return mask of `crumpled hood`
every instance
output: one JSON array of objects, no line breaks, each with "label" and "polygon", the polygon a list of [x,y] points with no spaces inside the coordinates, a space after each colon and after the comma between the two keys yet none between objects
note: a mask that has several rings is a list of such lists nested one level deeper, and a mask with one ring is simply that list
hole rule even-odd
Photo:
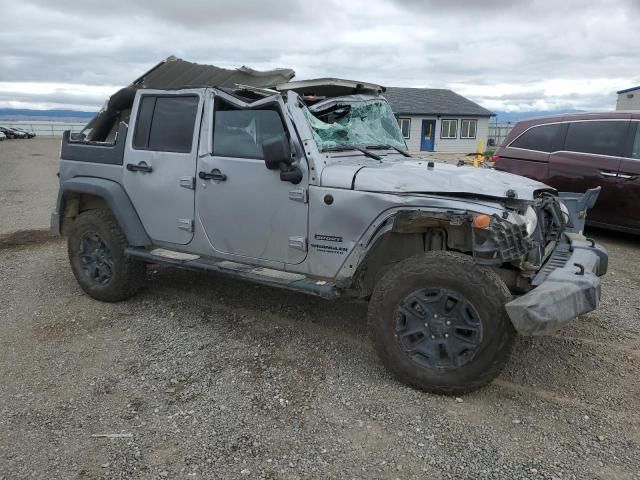
[{"label": "crumpled hood", "polygon": [[381,163],[354,161],[343,161],[325,166],[322,175],[322,186],[344,188],[349,184],[356,190],[379,192],[400,193],[473,194],[498,198],[506,198],[508,189],[515,191],[519,200],[533,200],[535,191],[554,189],[540,182],[516,175],[487,168],[461,167],[445,163],[434,162],[434,167],[428,167],[428,160],[421,159],[407,160],[392,160],[384,159]]}]

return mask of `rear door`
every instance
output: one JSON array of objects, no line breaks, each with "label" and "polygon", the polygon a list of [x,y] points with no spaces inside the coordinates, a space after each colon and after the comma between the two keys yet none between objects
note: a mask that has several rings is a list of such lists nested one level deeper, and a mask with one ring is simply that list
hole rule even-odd
[{"label": "rear door", "polygon": [[640,121],[632,121],[630,131],[630,145],[625,156],[622,160],[618,174],[618,207],[624,222],[623,226],[637,231],[640,230]]},{"label": "rear door", "polygon": [[126,148],[123,175],[123,184],[151,240],[178,244],[188,244],[193,237],[194,219],[194,191],[198,136],[202,107],[202,94],[196,90],[183,90],[172,92],[146,91],[138,96],[134,104],[132,121],[135,127],[129,137]]},{"label": "rear door", "polygon": [[583,193],[587,189],[601,186],[602,190],[594,208],[589,212],[589,220],[603,224],[620,224],[622,216],[619,208],[618,181],[618,171],[620,167],[630,122],[626,120],[584,120],[567,122],[565,141],[562,148],[549,156],[549,184],[560,191]]}]

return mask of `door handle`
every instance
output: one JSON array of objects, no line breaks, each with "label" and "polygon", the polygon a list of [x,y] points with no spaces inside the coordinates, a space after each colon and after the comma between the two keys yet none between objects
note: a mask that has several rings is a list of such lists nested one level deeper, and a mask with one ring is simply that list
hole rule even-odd
[{"label": "door handle", "polygon": [[200,171],[198,175],[200,179],[207,180],[222,181],[226,181],[227,177],[225,173],[224,175],[219,169],[215,168],[209,173],[202,171]]},{"label": "door handle", "polygon": [[618,174],[619,178],[621,178],[627,180],[634,180],[638,177],[637,176],[625,174],[620,173]]},{"label": "door handle", "polygon": [[600,174],[601,176],[608,177],[617,177],[618,175],[618,174],[614,172],[602,171],[601,169]]},{"label": "door handle", "polygon": [[133,172],[140,172],[151,173],[153,170],[153,168],[145,162],[143,161],[142,161],[137,164],[127,164],[126,167],[127,170]]}]

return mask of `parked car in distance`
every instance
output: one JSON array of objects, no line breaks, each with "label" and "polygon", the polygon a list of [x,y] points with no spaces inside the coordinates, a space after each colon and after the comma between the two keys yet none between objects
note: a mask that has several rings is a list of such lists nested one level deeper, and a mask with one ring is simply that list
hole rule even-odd
[{"label": "parked car in distance", "polygon": [[607,112],[564,115],[523,120],[517,123],[493,157],[495,169],[525,176],[545,183],[561,191],[581,193],[588,189],[599,186],[603,188],[594,207],[589,213],[587,224],[599,227],[640,234],[640,112]]},{"label": "parked car in distance", "polygon": [[24,139],[29,138],[27,133],[24,132],[18,129],[11,127],[6,127],[14,133],[16,139],[17,138]]},{"label": "parked car in distance", "polygon": [[28,131],[24,129],[15,127],[10,127],[13,129],[11,130],[17,131],[26,135],[26,138],[33,138],[37,135],[36,134],[30,131]]},{"label": "parked car in distance", "polygon": [[11,130],[11,129],[4,127],[0,127],[0,132],[2,132],[8,139],[12,139],[16,138],[16,133]]},{"label": "parked car in distance", "polygon": [[0,141],[4,141],[7,137],[6,136],[4,133],[5,132],[0,131]]}]

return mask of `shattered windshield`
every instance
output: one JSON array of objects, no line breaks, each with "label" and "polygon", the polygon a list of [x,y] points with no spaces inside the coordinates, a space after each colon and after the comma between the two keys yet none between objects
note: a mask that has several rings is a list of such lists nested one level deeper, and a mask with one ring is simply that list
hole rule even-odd
[{"label": "shattered windshield", "polygon": [[334,103],[326,109],[317,111],[313,113],[304,106],[303,111],[311,127],[312,133],[320,151],[325,151],[334,149],[347,148],[354,146],[387,145],[401,149],[406,149],[404,138],[388,103],[384,100],[372,99],[374,100],[347,101]]}]

